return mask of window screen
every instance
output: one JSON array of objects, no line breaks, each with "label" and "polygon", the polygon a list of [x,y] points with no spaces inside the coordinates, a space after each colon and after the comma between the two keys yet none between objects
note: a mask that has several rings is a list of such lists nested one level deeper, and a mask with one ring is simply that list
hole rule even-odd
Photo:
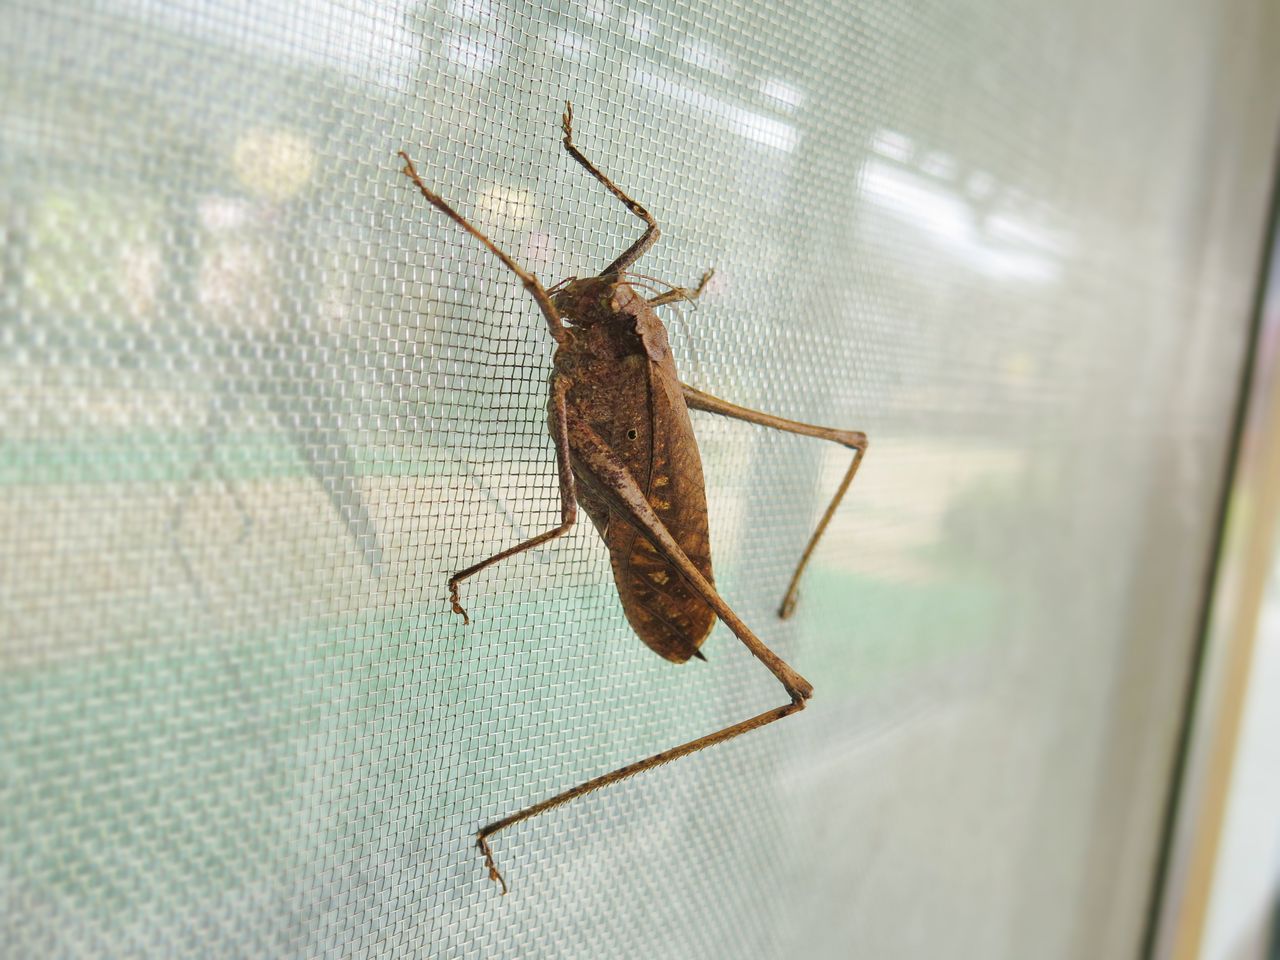
[{"label": "window screen", "polygon": [[[1128,957],[1139,941],[1243,350],[1275,116],[1277,47],[1260,2],[1023,3],[508,3],[501,0],[17,3],[0,7],[0,223],[4,288],[0,330],[0,933],[9,956],[712,957]],[[495,259],[424,202],[398,170],[406,149],[430,184],[546,281],[596,273],[637,236],[641,224],[562,153],[557,123],[572,99],[580,147],[659,218],[664,238],[636,269],[687,286],[713,265],[718,276],[698,305],[663,308],[683,379],[735,403],[872,436],[865,467],[815,558],[792,621],[774,616],[791,568],[849,459],[841,447],[698,414],[718,586],[735,609],[818,689],[804,714],[534,819],[493,840],[512,892],[503,898],[473,849],[476,828],[579,781],[785,702],[785,693],[722,626],[704,647],[709,663],[668,664],[641,645],[623,617],[603,544],[588,523],[463,585],[470,626],[448,610],[447,575],[559,522],[554,456],[543,424],[552,344],[534,304]]]}]

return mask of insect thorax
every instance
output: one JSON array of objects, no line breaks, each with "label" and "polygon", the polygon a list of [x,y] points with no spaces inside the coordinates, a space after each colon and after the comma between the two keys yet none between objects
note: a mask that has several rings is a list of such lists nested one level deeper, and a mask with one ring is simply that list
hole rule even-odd
[{"label": "insect thorax", "polygon": [[552,297],[559,315],[566,323],[579,327],[589,327],[618,320],[622,316],[634,316],[639,309],[647,304],[632,286],[615,275],[573,279]]}]

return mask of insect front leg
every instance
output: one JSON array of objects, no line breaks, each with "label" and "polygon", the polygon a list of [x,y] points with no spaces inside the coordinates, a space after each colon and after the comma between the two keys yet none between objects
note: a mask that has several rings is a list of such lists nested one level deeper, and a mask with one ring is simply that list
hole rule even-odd
[{"label": "insect front leg", "polygon": [[437,194],[428,188],[419,175],[411,159],[405,151],[400,151],[399,156],[406,162],[402,172],[411,179],[428,201],[478,240],[518,277],[524,287],[534,298],[545,317],[551,334],[558,344],[565,342],[569,336],[548,292],[536,275],[526,270]]},{"label": "insect front leg", "polygon": [[799,581],[821,537],[854,479],[868,445],[868,439],[865,433],[805,424],[736,405],[720,399],[682,383],[682,388],[688,407],[783,431],[835,442],[855,451],[850,465],[810,539],[795,569],[778,611],[779,617],[786,619],[791,615],[797,602]]},{"label": "insect front leg", "polygon": [[692,290],[681,287],[674,287],[648,301],[651,308],[677,301],[693,301],[700,297],[708,283],[715,273],[714,267],[705,272],[696,288]]},{"label": "insect front leg", "polygon": [[553,375],[551,382],[552,401],[551,408],[551,427],[557,460],[561,501],[561,523],[555,527],[486,559],[451,576],[448,582],[452,611],[463,616],[465,623],[469,623],[469,618],[459,599],[459,583],[490,566],[517,554],[545,543],[566,533],[576,521],[577,505],[574,475],[571,468],[567,427],[566,394],[572,382],[563,376]]}]

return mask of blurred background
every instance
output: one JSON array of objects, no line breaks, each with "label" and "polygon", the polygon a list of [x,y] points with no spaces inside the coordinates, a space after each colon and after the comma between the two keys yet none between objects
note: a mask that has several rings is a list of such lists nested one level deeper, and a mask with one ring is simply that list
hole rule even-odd
[{"label": "blurred background", "polygon": [[[0,932],[5,956],[709,957],[1276,957],[1280,853],[1280,554],[1279,269],[1266,296],[1280,110],[1280,12],[1266,0],[815,2],[639,2],[108,0],[96,3],[14,1],[0,5]],[[786,722],[531,820],[494,840],[511,895],[489,882],[472,843],[477,827],[587,778],[780,704],[778,685],[721,626],[704,647],[710,663],[668,664],[639,643],[621,612],[604,547],[590,524],[467,582],[468,627],[446,604],[447,575],[558,523],[559,497],[544,416],[551,343],[539,313],[508,272],[410,188],[395,152],[407,149],[427,181],[546,282],[596,273],[639,235],[638,222],[562,153],[557,123],[572,99],[579,147],[658,217],[664,238],[635,269],[675,285],[718,271],[699,305],[663,308],[683,380],[744,406],[871,435],[866,463],[813,561],[793,620],[774,616],[790,571],[848,462],[843,449],[694,413],[706,471],[717,584],[731,605],[818,689],[810,709]]]}]

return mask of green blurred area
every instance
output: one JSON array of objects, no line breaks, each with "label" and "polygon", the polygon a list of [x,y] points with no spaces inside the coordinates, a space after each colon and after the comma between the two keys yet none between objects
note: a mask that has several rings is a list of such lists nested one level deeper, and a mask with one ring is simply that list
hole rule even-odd
[{"label": "green blurred area", "polygon": [[[272,879],[262,873],[303,844],[317,863],[348,863],[373,833],[385,838],[408,826],[379,820],[400,808],[382,803],[387,795],[414,795],[420,823],[436,829],[474,815],[478,784],[455,769],[425,769],[422,744],[450,727],[490,730],[488,747],[474,741],[470,750],[501,757],[503,731],[573,715],[575,707],[517,695],[522,685],[541,690],[561,665],[554,643],[519,643],[511,661],[517,671],[492,690],[492,677],[475,674],[469,644],[487,642],[473,633],[432,636],[441,612],[420,604],[395,609],[379,621],[357,618],[320,629],[277,630],[254,635],[183,637],[5,674],[0,693],[12,716],[38,718],[34,725],[8,725],[3,732],[4,799],[0,841],[13,865],[25,865],[21,886],[33,897],[41,890],[104,916],[146,910],[148,898],[181,889],[185,896],[206,897]],[[798,664],[818,687],[823,701],[860,696],[989,642],[999,594],[979,581],[911,584],[885,582],[818,565],[810,572],[797,622],[805,633],[841,639],[800,646]],[[516,621],[569,603],[574,610],[608,606],[613,585],[604,578],[567,596],[551,590],[477,598],[487,620]],[[714,705],[697,701],[685,685],[701,683],[704,674],[657,673],[647,696],[688,697],[693,722],[713,723]],[[589,647],[575,669],[603,679],[617,672],[618,644],[635,641],[622,624],[618,637]],[[586,766],[616,763],[618,746],[606,737],[590,743]],[[775,622],[755,625],[764,636],[776,636]],[[721,627],[716,643],[735,642]]]}]

